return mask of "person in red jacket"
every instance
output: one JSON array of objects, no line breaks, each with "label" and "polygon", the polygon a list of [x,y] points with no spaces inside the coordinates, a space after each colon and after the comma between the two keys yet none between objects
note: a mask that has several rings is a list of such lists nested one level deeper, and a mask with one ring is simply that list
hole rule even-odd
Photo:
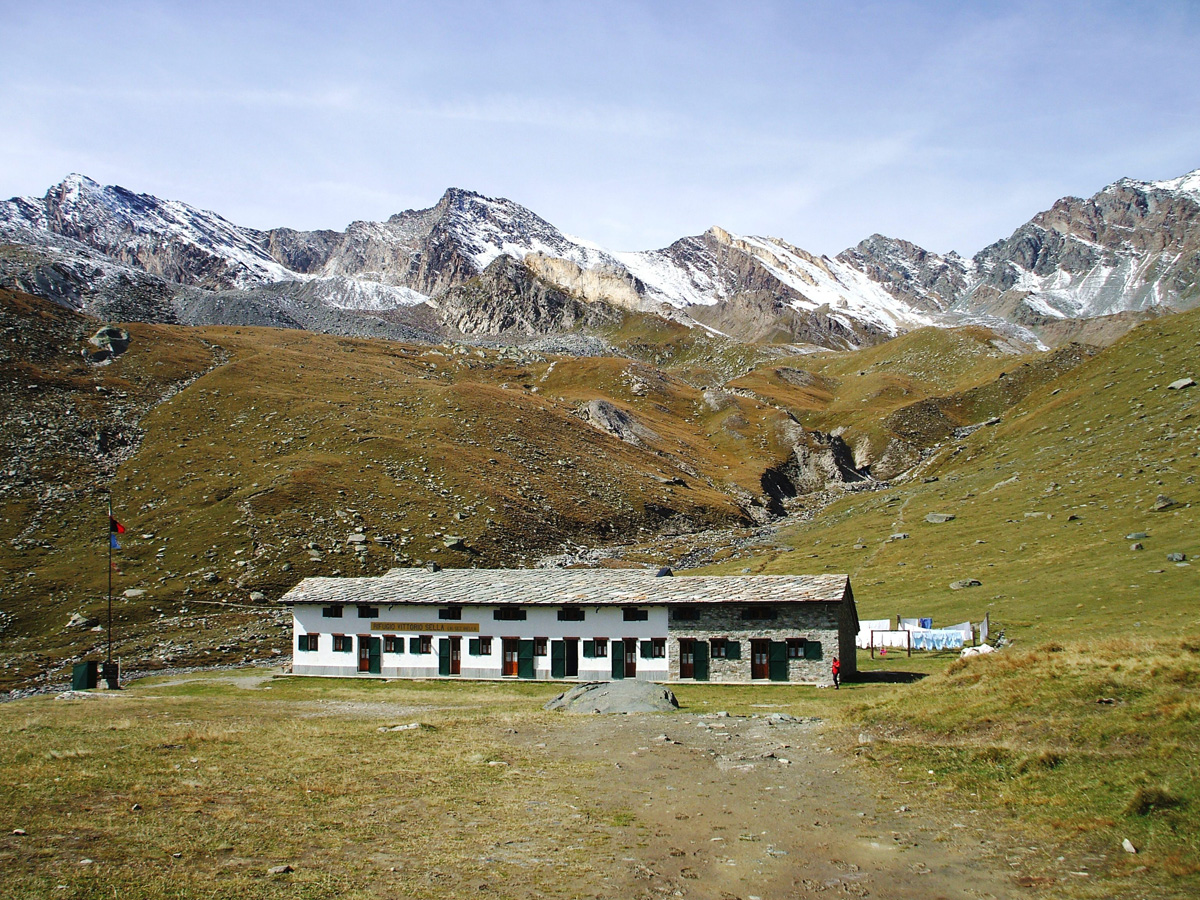
[{"label": "person in red jacket", "polygon": [[839,658],[835,657],[832,663],[832,676],[835,689],[840,689],[840,662]]}]

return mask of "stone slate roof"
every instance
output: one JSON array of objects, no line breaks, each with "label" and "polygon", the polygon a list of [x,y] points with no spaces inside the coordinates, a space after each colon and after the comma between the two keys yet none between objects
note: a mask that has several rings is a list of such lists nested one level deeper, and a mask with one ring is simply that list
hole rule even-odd
[{"label": "stone slate roof", "polygon": [[286,605],[309,603],[333,604],[526,605],[632,605],[639,604],[840,602],[851,595],[848,575],[788,576],[660,576],[649,570],[615,569],[448,569],[434,572],[421,568],[396,568],[379,577],[307,577],[279,600]]}]

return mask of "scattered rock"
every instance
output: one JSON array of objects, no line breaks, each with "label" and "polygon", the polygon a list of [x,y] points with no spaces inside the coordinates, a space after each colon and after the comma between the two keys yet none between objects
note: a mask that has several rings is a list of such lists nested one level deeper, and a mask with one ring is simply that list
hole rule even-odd
[{"label": "scattered rock", "polygon": [[1130,545],[1130,551],[1139,551],[1144,549],[1144,545],[1139,542],[1135,542]]},{"label": "scattered rock", "polygon": [[100,623],[98,619],[84,616],[80,613],[76,612],[69,619],[65,627],[70,628],[86,627],[90,628]]},{"label": "scattered rock", "polygon": [[364,533],[353,533],[347,536],[347,542],[351,544],[366,544],[367,539]]},{"label": "scattered rock", "polygon": [[450,535],[448,534],[443,536],[443,544],[447,549],[463,551],[467,549],[465,537],[457,535]]},{"label": "scattered rock", "polygon": [[982,582],[977,579],[971,578],[963,579],[953,582],[948,586],[953,590],[958,590],[972,587],[981,586]]},{"label": "scattered rock", "polygon": [[[101,349],[102,353],[106,351],[109,356],[115,358],[126,351],[130,343],[130,334],[124,329],[114,326],[103,326],[88,340],[92,345]],[[94,354],[94,358],[101,354]]]},{"label": "scattered rock", "polygon": [[907,533],[897,533],[890,535],[889,540],[893,541],[904,540],[909,538],[911,536]]},{"label": "scattered rock", "polygon": [[295,872],[292,866],[286,864],[274,866],[268,869],[268,874],[273,875],[280,875]]},{"label": "scattered rock", "polygon": [[220,580],[220,576],[216,573],[211,571],[203,573],[202,577],[205,582],[211,584],[217,584]]},{"label": "scattered rock", "polygon": [[650,682],[629,679],[620,681],[591,683],[578,685],[558,695],[547,703],[544,708],[549,710],[560,709],[574,713],[620,714],[669,711],[678,708],[678,702],[672,691],[660,685]]},{"label": "scattered rock", "polygon": [[952,514],[940,513],[930,513],[925,516],[925,521],[932,524],[940,524],[949,522],[954,520],[956,516]]},{"label": "scattered rock", "polygon": [[1133,854],[1139,853],[1137,849],[1128,838],[1122,840],[1122,847],[1125,852]]},{"label": "scattered rock", "polygon": [[78,861],[78,865],[82,866],[86,866],[93,865],[94,861],[89,858],[84,858]]},{"label": "scattered rock", "polygon": [[1139,531],[1125,535],[1126,540],[1136,541],[1148,538],[1149,534],[1143,531]]},{"label": "scattered rock", "polygon": [[253,602],[262,602],[267,599],[265,594],[261,592],[257,591],[250,592],[249,599]]},{"label": "scattered rock", "polygon": [[16,828],[12,830],[11,834],[15,836],[26,836],[27,832],[23,829],[19,828]]},{"label": "scattered rock", "polygon": [[1196,383],[1193,378],[1186,377],[1173,382],[1167,386],[1167,390],[1181,390],[1195,385]]},{"label": "scattered rock", "polygon": [[1159,494],[1155,502],[1151,508],[1154,511],[1163,511],[1174,508],[1178,505],[1176,501],[1164,494]]},{"label": "scattered rock", "polygon": [[146,595],[146,591],[143,589],[138,589],[128,589],[123,592],[123,597],[127,599],[136,599]]},{"label": "scattered rock", "polygon": [[1173,562],[1183,562],[1186,558],[1186,554],[1181,552],[1171,552],[1166,555],[1167,560]]},{"label": "scattered rock", "polygon": [[377,729],[378,733],[399,732],[412,731],[416,730],[431,729],[431,726],[426,726],[418,722],[412,722],[412,723],[389,726],[382,726]]}]

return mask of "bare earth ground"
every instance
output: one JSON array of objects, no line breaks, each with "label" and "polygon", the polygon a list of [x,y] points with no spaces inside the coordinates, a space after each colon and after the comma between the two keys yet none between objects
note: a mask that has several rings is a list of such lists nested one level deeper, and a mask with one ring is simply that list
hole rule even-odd
[{"label": "bare earth ground", "polygon": [[[622,878],[601,891],[579,884],[580,895],[712,898],[716,900],[818,896],[896,898],[1009,897],[1016,885],[1001,869],[987,823],[978,815],[954,822],[920,798],[921,779],[881,788],[856,771],[847,751],[847,735],[819,722],[773,724],[763,717],[682,715],[570,716],[511,735],[512,742],[550,754],[598,764],[594,776],[572,787],[581,796],[601,797],[626,810],[634,832],[613,858]],[[561,800],[549,796],[530,799],[554,808]]]},{"label": "bare earth ground", "polygon": [[[1063,896],[1081,884],[1048,846],[1031,846],[999,812],[969,810],[970,797],[950,808],[932,774],[867,763],[859,733],[801,713],[835,711],[847,693],[800,688],[696,689],[681,694],[683,710],[661,714],[591,716],[542,711],[557,686],[537,683],[409,683],[270,677],[243,671],[156,678],[134,683],[120,693],[35,697],[0,705],[0,897],[102,898],[353,898],[694,898],[698,900],[860,897],[925,899]],[[716,712],[727,701],[735,716]],[[391,731],[414,721],[423,727]]]}]

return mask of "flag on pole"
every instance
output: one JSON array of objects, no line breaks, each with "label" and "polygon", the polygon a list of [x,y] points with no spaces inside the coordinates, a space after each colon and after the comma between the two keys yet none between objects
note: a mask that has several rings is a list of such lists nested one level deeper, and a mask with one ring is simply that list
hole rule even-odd
[{"label": "flag on pole", "polygon": [[110,533],[117,534],[125,534],[125,527],[110,514],[109,518],[110,520]]},{"label": "flag on pole", "polygon": [[120,545],[117,539],[116,534],[110,532],[110,549],[121,549]]}]

